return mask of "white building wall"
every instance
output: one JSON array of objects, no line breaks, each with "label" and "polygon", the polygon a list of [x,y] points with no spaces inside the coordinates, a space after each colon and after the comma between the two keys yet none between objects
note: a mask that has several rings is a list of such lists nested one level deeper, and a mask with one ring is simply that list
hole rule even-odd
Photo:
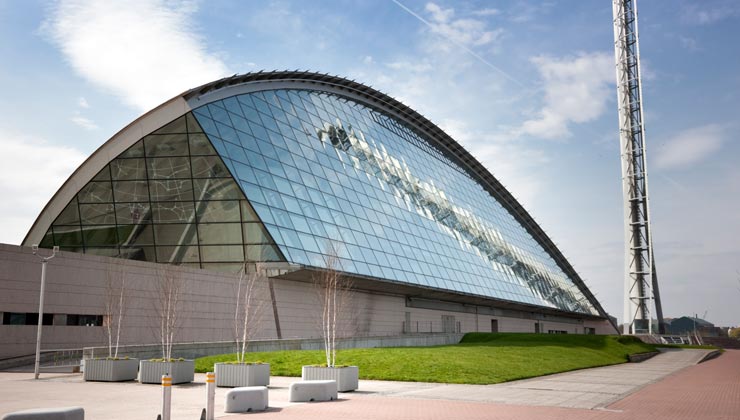
[{"label": "white building wall", "polygon": [[[61,251],[48,265],[44,313],[103,315],[109,272],[119,269],[126,273],[127,309],[121,334],[121,345],[158,344],[157,287],[165,266],[152,263],[124,260]],[[409,307],[404,296],[356,292],[345,316],[348,321],[345,330],[346,335],[378,336],[403,334],[408,312],[410,321],[407,332],[444,332],[443,316],[454,317],[454,327],[462,332],[491,332],[491,319],[497,319],[500,332],[533,332],[536,320],[511,317]],[[208,342],[233,340],[236,276],[191,268],[166,266],[181,277],[184,285],[180,327],[175,340],[179,342]],[[38,305],[41,264],[30,248],[0,244],[0,312],[37,313]],[[282,338],[318,338],[320,326],[317,293],[311,283],[273,279],[273,287]],[[104,327],[54,325],[43,328],[42,349],[58,349],[108,345]],[[0,325],[0,358],[31,354],[35,351],[36,325]],[[259,290],[263,307],[258,331],[253,338],[278,339],[267,281],[264,277]],[[576,320],[577,324],[550,322],[545,317],[541,331],[562,330],[572,333],[584,333],[584,326],[595,328],[598,334],[615,333],[607,321],[588,321]],[[46,256],[49,250],[40,250]]]}]

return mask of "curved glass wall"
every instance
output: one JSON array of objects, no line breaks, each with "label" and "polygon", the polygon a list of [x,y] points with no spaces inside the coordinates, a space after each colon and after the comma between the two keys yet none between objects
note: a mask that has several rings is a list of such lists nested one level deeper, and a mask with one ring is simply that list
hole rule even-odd
[{"label": "curved glass wall", "polygon": [[222,271],[237,271],[245,261],[280,261],[284,258],[218,155],[192,115],[187,114],[142,139],[108,164],[80,191],[55,220],[40,245],[47,248],[57,244],[63,250],[164,263],[187,265]]},{"label": "curved glass wall", "polygon": [[197,108],[193,113],[288,261],[313,267],[327,267],[329,249],[335,249],[342,271],[427,287],[584,313],[598,314],[581,292],[543,249],[509,213],[475,181],[415,132],[388,116],[353,101],[332,94],[302,90],[273,90],[235,96]]},{"label": "curved glass wall", "polygon": [[272,90],[236,96],[202,106],[143,138],[115,159],[83,187],[52,224],[40,246],[58,245],[65,250],[230,271],[236,271],[244,261],[286,261],[324,269],[334,248],[341,271],[436,289],[584,313],[598,313],[549,255],[504,208],[473,179],[415,131],[377,110],[330,93],[302,90]]}]

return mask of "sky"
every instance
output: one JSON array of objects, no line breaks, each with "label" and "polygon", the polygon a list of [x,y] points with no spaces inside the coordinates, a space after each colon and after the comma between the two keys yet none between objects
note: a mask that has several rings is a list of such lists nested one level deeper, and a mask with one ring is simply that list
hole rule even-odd
[{"label": "sky", "polygon": [[[263,70],[309,70],[352,78],[393,96],[436,123],[482,162],[515,196],[548,233],[610,314],[622,318],[624,263],[624,230],[615,79],[611,1],[548,0],[466,1],[367,0],[203,1],[192,0],[78,1],[0,1],[0,197],[0,243],[19,244],[44,205],[82,161],[129,122],[163,102],[191,88],[225,76]],[[740,126],[740,2],[733,0],[652,0],[639,2],[639,25],[652,225],[656,263],[665,317],[697,314],[720,326],[740,325],[740,144],[737,133]]]}]

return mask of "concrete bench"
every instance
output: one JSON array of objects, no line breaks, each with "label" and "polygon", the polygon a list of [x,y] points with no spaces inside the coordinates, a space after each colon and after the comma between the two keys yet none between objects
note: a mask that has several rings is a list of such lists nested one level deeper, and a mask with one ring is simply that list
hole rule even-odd
[{"label": "concrete bench", "polygon": [[309,380],[305,381],[292,382],[289,389],[289,402],[295,402],[329,401],[337,399],[337,384],[335,380]]},{"label": "concrete bench", "polygon": [[3,416],[1,420],[84,420],[84,409],[81,407],[62,407],[60,408],[49,408],[25,410],[9,413]]},{"label": "concrete bench", "polygon": [[254,386],[252,387],[240,387],[234,388],[226,393],[225,413],[236,413],[260,411],[264,411],[268,406],[268,389],[264,386]]}]

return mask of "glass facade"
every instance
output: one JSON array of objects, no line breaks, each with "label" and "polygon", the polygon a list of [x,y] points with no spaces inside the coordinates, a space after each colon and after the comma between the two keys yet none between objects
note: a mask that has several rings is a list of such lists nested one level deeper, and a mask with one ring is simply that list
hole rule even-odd
[{"label": "glass facade", "polygon": [[59,215],[46,234],[41,246],[58,245],[63,250],[157,262],[187,265],[222,271],[236,271],[246,261],[284,261],[283,256],[274,243],[192,114],[187,114],[139,141],[107,165],[84,187]]},{"label": "glass facade", "polygon": [[417,133],[390,117],[356,102],[329,93],[301,90],[269,90],[232,97],[197,108],[192,112],[241,187],[270,234],[289,261],[307,266],[326,267],[329,249],[336,249],[341,271],[422,286],[584,313],[597,313],[581,292],[545,251],[507,211],[476,182]]},{"label": "glass facade", "polygon": [[481,185],[413,129],[378,110],[331,93],[305,90],[268,90],[231,97],[203,105],[141,139],[109,164],[80,190],[52,224],[40,246],[58,245],[64,250],[236,272],[244,261],[283,261],[325,269],[333,252],[342,272],[446,291],[589,314],[599,314],[585,296],[535,239]]}]

